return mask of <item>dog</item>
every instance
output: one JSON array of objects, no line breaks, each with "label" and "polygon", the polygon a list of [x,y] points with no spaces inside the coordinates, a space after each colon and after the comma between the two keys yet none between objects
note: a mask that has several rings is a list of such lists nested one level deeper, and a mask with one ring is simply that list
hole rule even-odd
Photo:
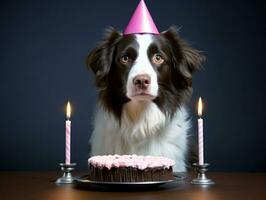
[{"label": "dog", "polygon": [[189,131],[191,125],[186,107],[186,105],[192,93],[192,75],[196,70],[200,69],[204,57],[200,51],[194,49],[185,41],[179,35],[179,30],[175,27],[171,27],[167,30],[157,35],[153,34],[136,34],[124,35],[114,28],[110,27],[106,32],[104,39],[100,42],[98,46],[90,52],[87,58],[87,66],[95,73],[95,83],[99,91],[99,101],[95,115],[94,128],[90,139],[91,149],[91,155],[120,154],[129,154],[163,156],[173,159],[175,162],[174,171],[183,172],[187,170],[188,139]]}]

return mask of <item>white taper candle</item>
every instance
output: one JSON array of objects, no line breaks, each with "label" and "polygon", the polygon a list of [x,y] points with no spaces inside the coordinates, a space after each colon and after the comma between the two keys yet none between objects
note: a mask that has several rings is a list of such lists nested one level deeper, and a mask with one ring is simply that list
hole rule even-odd
[{"label": "white taper candle", "polygon": [[204,119],[200,118],[198,120],[198,153],[199,165],[203,165],[204,163],[204,149],[203,134],[203,120]]},{"label": "white taper candle", "polygon": [[202,114],[202,100],[200,96],[198,103],[198,117],[199,115],[198,124],[198,163],[199,165],[203,165],[204,163],[204,147],[203,130],[203,119],[201,118]]}]

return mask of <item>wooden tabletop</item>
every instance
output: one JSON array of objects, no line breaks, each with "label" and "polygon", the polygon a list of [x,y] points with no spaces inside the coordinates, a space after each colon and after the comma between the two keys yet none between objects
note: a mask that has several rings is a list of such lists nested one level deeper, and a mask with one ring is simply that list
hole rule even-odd
[{"label": "wooden tabletop", "polygon": [[[184,181],[167,184],[156,188],[136,189],[119,188],[118,190],[113,188],[109,189],[96,187],[86,188],[76,188],[72,185],[63,185],[59,186],[55,184],[54,180],[60,175],[59,172],[0,172],[0,200],[11,200],[15,199],[26,200],[83,200],[90,199],[95,200],[122,199],[137,200],[135,199],[146,200],[158,199],[167,200],[177,199],[184,200],[231,200],[229,199],[240,200],[248,199],[257,200],[266,200],[266,173],[218,173],[212,172],[207,175],[217,183],[210,187],[204,187],[192,185],[190,183],[190,179],[196,175],[191,173],[186,174],[186,178]],[[83,173],[77,173],[76,175],[85,174]]]}]

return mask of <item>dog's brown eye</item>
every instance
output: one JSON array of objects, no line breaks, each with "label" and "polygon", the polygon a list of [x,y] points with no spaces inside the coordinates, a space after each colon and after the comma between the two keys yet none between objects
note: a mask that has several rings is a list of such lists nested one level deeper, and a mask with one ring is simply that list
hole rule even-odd
[{"label": "dog's brown eye", "polygon": [[121,57],[120,60],[121,63],[126,64],[129,62],[129,57],[125,55]]},{"label": "dog's brown eye", "polygon": [[164,60],[160,54],[154,54],[153,58],[152,56],[152,61],[153,63],[158,65],[163,63],[164,61]]}]

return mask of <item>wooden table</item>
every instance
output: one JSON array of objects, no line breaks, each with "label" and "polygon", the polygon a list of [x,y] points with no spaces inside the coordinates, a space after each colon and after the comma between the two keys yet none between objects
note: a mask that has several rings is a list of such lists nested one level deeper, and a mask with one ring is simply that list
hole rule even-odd
[{"label": "wooden table", "polygon": [[192,185],[189,183],[190,177],[196,175],[189,173],[187,176],[186,180],[180,183],[171,183],[152,190],[143,190],[139,191],[125,190],[119,191],[107,190],[103,188],[99,188],[81,189],[75,188],[71,185],[65,185],[59,186],[54,183],[55,178],[59,176],[59,172],[0,172],[0,200],[11,200],[15,199],[24,200],[84,200],[88,199],[95,200],[121,199],[148,200],[156,199],[169,200],[173,199],[188,200],[231,200],[229,199],[237,200],[250,199],[248,200],[266,199],[266,173],[208,173],[208,176],[214,180],[216,184],[208,188]]}]

